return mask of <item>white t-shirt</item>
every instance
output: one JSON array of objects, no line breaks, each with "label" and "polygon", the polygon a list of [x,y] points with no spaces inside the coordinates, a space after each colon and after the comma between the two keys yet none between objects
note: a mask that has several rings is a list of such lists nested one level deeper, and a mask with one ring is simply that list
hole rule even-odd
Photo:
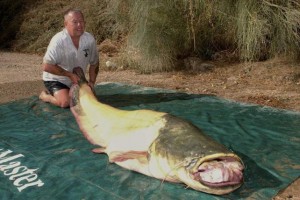
[{"label": "white t-shirt", "polygon": [[[89,64],[93,65],[99,63],[99,56],[96,45],[96,42],[93,36],[89,33],[85,32],[81,35],[79,43],[79,48],[77,49],[74,45],[69,34],[66,29],[64,29],[55,35],[51,40],[49,44],[45,55],[43,59],[43,62],[48,64],[57,65],[68,71],[72,72],[74,67],[80,66],[85,73],[87,68]],[[65,76],[59,76],[43,71],[43,81],[58,81],[70,87],[72,84],[71,80]]]}]

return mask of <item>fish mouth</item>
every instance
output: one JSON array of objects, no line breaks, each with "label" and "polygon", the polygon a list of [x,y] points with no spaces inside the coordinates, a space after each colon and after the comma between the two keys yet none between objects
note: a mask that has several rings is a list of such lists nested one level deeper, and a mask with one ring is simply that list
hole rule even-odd
[{"label": "fish mouth", "polygon": [[207,159],[204,161],[202,160],[200,164],[196,165],[192,173],[191,172],[192,177],[195,181],[199,182],[205,186],[218,188],[230,186],[235,186],[240,185],[243,181],[243,174],[244,166],[240,159],[235,155],[231,156],[225,156]]}]

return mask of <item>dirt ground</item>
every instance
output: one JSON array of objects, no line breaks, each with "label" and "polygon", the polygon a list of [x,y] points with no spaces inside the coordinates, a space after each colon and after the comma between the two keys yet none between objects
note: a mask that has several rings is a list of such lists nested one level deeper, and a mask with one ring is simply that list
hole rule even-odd
[{"label": "dirt ground", "polygon": [[[170,89],[174,89],[183,92],[201,94],[212,94],[221,97],[241,102],[258,104],[263,105],[300,112],[300,62],[290,62],[285,59],[279,58],[264,62],[236,64],[220,63],[210,63],[213,67],[209,70],[200,72],[196,72],[192,70],[187,72],[180,71],[148,74],[141,74],[131,70],[118,68],[114,70],[109,70],[104,67],[104,63],[108,60],[114,61],[113,58],[102,54],[101,59],[102,66],[96,82],[118,82]],[[38,96],[43,88],[41,77],[42,72],[41,69],[42,56],[36,55],[7,52],[0,52],[0,104],[9,102],[29,97],[34,95]],[[300,177],[298,179],[274,198],[275,200],[290,199],[300,199]]]}]

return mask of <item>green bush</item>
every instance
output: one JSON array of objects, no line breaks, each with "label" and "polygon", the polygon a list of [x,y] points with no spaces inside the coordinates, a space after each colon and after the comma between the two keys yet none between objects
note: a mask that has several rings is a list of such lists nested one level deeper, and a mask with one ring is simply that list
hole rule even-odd
[{"label": "green bush", "polygon": [[106,38],[110,38],[112,34],[112,30],[110,27],[114,23],[108,19],[104,15],[106,7],[106,1],[84,1],[74,0],[70,2],[61,0],[62,1],[57,1],[41,1],[32,6],[24,15],[24,20],[16,37],[17,39],[14,43],[13,48],[14,50],[26,52],[44,53],[48,45],[50,40],[54,35],[56,33],[62,30],[63,26],[63,13],[69,8],[80,8],[85,15],[86,25],[86,30],[92,33],[95,37],[98,42],[99,43]]},{"label": "green bush", "polygon": [[12,2],[13,1],[7,0],[1,0],[0,3],[0,48],[10,48],[12,45],[21,26],[23,22],[23,16],[24,12],[28,9],[28,6],[38,1],[33,0],[16,0]]},{"label": "green bush", "polygon": [[252,61],[265,60],[280,54],[296,57],[300,57],[300,4],[298,0],[181,0],[113,0],[99,1],[95,0],[87,1],[72,0],[68,2],[63,0],[49,1],[44,0],[36,1],[15,0],[12,4],[7,0],[2,0],[1,5],[1,28],[5,26],[0,32],[0,41],[2,46],[9,46],[18,51],[44,53],[51,37],[63,28],[63,13],[67,8],[74,7],[80,8],[86,16],[86,29],[96,37],[98,44],[106,38],[120,40],[124,43],[121,50],[123,61],[143,72],[164,71],[172,70],[180,64],[180,60],[190,56],[196,56],[205,59],[216,59],[220,57],[227,59],[233,58],[242,61]]},{"label": "green bush", "polygon": [[269,59],[278,54],[291,55],[299,56],[300,48],[299,42],[300,42],[299,30],[300,6],[297,0],[276,1],[272,0],[217,0],[213,1],[209,0],[190,0],[186,1],[180,0],[167,0],[163,1],[155,0],[150,1],[116,0],[112,0],[109,5],[112,11],[112,15],[117,23],[116,26],[119,30],[124,30],[128,33],[128,37],[126,45],[124,49],[126,57],[129,63],[135,63],[136,67],[145,72],[152,71],[160,71],[172,69],[176,66],[177,58],[183,58],[187,56],[197,56],[208,59],[212,59],[222,52],[226,52],[242,61],[253,61]]}]

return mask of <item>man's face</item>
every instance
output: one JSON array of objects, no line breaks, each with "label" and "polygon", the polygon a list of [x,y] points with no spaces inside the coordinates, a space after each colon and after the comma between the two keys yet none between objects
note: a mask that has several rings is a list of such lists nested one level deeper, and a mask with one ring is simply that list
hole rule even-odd
[{"label": "man's face", "polygon": [[79,37],[84,33],[85,25],[84,19],[82,15],[81,14],[76,12],[71,12],[73,13],[69,13],[66,18],[64,23],[65,27],[72,38],[73,37]]}]

